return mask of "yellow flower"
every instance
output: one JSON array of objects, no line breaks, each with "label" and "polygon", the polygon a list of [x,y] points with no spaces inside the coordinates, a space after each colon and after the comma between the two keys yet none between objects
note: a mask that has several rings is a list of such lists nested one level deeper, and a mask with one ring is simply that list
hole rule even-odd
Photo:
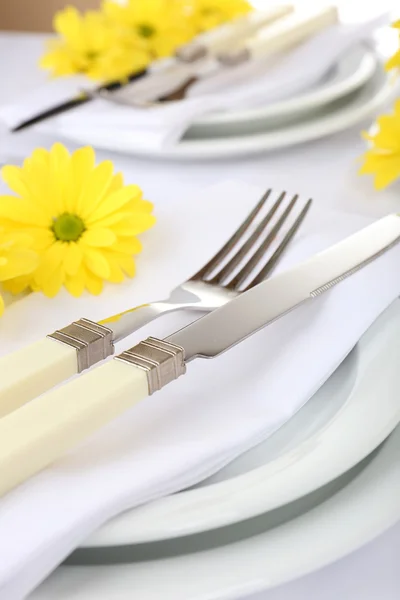
[{"label": "yellow flower", "polygon": [[[385,67],[387,71],[400,67],[400,49],[386,62]],[[392,24],[392,28],[399,29],[400,31],[400,20],[399,20]]]},{"label": "yellow flower", "polygon": [[174,0],[128,0],[126,4],[120,4],[110,0],[104,0],[103,5],[104,14],[114,23],[120,27],[126,34],[126,40],[129,46],[129,40],[139,43],[143,49],[149,52],[153,59],[169,56],[180,46],[192,39],[195,33],[194,26],[189,13],[185,9],[185,3]]},{"label": "yellow flower", "polygon": [[93,295],[101,292],[104,280],[116,283],[122,282],[125,276],[133,277],[135,273],[134,255],[140,253],[142,248],[136,236],[153,226],[155,219],[151,213],[152,204],[142,199],[142,190],[136,185],[124,185],[122,175],[113,173],[113,164],[107,160],[95,166],[95,155],[91,146],[76,150],[71,156],[63,144],[57,143],[48,151],[41,148],[37,149],[25,160],[23,167],[7,166],[2,169],[2,177],[17,196],[0,196],[0,225],[12,234],[16,231],[30,236],[33,240],[32,248],[39,254],[38,268],[29,276],[17,277],[7,282],[6,287],[15,294],[27,288],[41,290],[49,297],[55,296],[63,285],[73,296],[80,296],[85,288]]},{"label": "yellow flower", "polygon": [[253,10],[253,8],[248,0],[195,0],[195,17],[199,31],[206,31],[244,15]]},{"label": "yellow flower", "polygon": [[[6,232],[3,227],[0,227],[0,282],[6,282],[16,277],[25,276],[31,273],[36,269],[38,262],[37,254],[29,247],[32,245],[32,240],[27,234],[16,232]],[[0,293],[0,316],[4,310],[4,302]]]},{"label": "yellow flower", "polygon": [[83,73],[92,79],[105,82],[122,80],[128,76],[145,68],[148,64],[150,59],[148,54],[143,48],[130,46],[128,49],[121,41],[119,32],[113,24],[101,12],[89,11],[82,15],[73,7],[67,7],[66,9],[57,13],[54,19],[54,27],[60,38],[49,40],[47,53],[40,60],[41,67],[52,71],[53,76],[65,76],[79,73]]},{"label": "yellow flower", "polygon": [[400,175],[400,99],[395,104],[394,113],[389,115],[384,115],[378,118],[377,123],[377,132],[373,135],[366,134],[365,137],[369,140],[371,147],[364,155],[364,164],[360,170],[360,174],[371,174],[375,175],[375,185],[376,189],[382,189],[397,179]]}]

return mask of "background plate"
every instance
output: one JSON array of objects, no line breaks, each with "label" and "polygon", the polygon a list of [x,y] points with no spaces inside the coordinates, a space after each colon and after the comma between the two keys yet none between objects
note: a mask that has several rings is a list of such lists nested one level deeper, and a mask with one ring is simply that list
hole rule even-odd
[{"label": "background plate", "polygon": [[356,46],[340,59],[335,67],[330,69],[325,76],[313,88],[294,97],[280,101],[264,107],[211,114],[201,119],[190,128],[186,137],[189,139],[192,135],[205,137],[216,137],[224,135],[240,135],[258,132],[260,127],[265,128],[269,122],[272,127],[280,126],[289,124],[324,106],[357,90],[372,77],[377,67],[378,59],[377,54],[362,44]]}]

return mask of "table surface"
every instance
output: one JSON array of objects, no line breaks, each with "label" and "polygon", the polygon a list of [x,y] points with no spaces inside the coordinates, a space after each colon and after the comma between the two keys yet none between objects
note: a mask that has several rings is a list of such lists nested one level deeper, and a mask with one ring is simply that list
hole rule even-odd
[{"label": "table surface", "polygon": [[[292,148],[238,160],[226,160],[197,163],[177,163],[135,158],[98,151],[98,159],[112,158],[117,166],[125,171],[126,179],[141,184],[146,196],[157,205],[177,196],[190,200],[193,190],[227,179],[237,179],[298,193],[314,198],[316,202],[348,212],[365,214],[378,217],[400,209],[400,184],[378,193],[374,191],[371,179],[357,175],[359,157],[365,149],[360,136],[361,125],[338,135]],[[397,563],[400,552],[400,523],[372,543],[335,564],[308,576],[274,590],[253,596],[247,600],[336,600],[340,598],[359,600],[398,600],[400,587],[400,571]],[[0,33],[0,104],[9,102],[44,82],[47,78],[36,66],[43,47],[43,36],[13,33]],[[0,162],[19,160],[40,144],[49,147],[53,140],[29,131],[12,136],[0,129]]]}]

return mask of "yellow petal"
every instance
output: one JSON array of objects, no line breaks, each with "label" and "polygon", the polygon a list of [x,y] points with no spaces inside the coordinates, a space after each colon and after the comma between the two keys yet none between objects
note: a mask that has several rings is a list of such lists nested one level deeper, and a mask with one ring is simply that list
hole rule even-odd
[{"label": "yellow petal", "polygon": [[16,166],[10,165],[5,165],[1,170],[1,174],[3,179],[10,189],[20,196],[27,197],[28,191],[26,186],[23,180],[23,173],[21,168]]},{"label": "yellow petal", "polygon": [[65,286],[71,295],[75,297],[80,297],[82,294],[85,288],[86,274],[85,270],[82,265],[77,272],[73,277],[66,277],[65,282]]},{"label": "yellow petal", "polygon": [[102,252],[95,249],[88,248],[85,252],[84,257],[85,263],[89,271],[93,274],[103,279],[107,279],[110,274],[110,267],[108,262]]},{"label": "yellow petal", "polygon": [[138,239],[133,237],[128,239],[121,239],[113,245],[113,250],[123,253],[130,254],[139,254],[142,250],[142,245]]},{"label": "yellow petal", "polygon": [[134,277],[136,270],[135,263],[132,257],[128,255],[124,254],[118,254],[118,263],[119,265],[126,274],[130,277]]},{"label": "yellow petal", "polygon": [[133,185],[128,185],[121,189],[109,195],[99,204],[97,208],[90,216],[87,223],[93,223],[98,221],[111,213],[118,211],[123,206],[142,192],[137,185]]},{"label": "yellow petal", "polygon": [[23,275],[31,273],[36,269],[38,262],[38,257],[36,253],[30,250],[22,250],[18,249],[10,252],[7,257],[5,264],[0,264],[0,281],[4,281]]},{"label": "yellow petal", "polygon": [[78,210],[77,201],[95,165],[95,153],[92,147],[87,146],[76,150],[72,155],[71,160],[72,174],[74,189],[74,204],[67,209],[71,211]]},{"label": "yellow petal", "polygon": [[86,221],[92,215],[96,208],[101,202],[107,189],[109,186],[113,176],[113,163],[110,161],[103,161],[94,169],[90,173],[79,197],[77,209],[79,215]]},{"label": "yellow petal", "polygon": [[103,288],[103,283],[101,279],[92,275],[88,273],[86,277],[86,287],[89,292],[90,293],[94,295],[98,295],[102,292]]},{"label": "yellow petal", "polygon": [[70,242],[67,246],[64,261],[64,267],[67,275],[72,276],[76,276],[81,266],[82,261],[83,257],[83,253],[82,249],[78,243]]},{"label": "yellow petal", "polygon": [[62,271],[61,267],[67,250],[67,245],[62,242],[56,241],[49,249],[45,251],[41,257],[40,265],[35,273],[35,279],[40,286],[44,285],[49,280],[53,278],[57,273]]},{"label": "yellow petal", "polygon": [[45,283],[40,286],[40,288],[47,297],[52,298],[56,296],[59,292],[63,284],[64,280],[64,272],[62,269],[58,269],[49,279],[47,279]]},{"label": "yellow petal", "polygon": [[48,216],[36,206],[33,205],[25,200],[12,196],[4,196],[0,196],[0,217],[13,221],[17,223],[32,224],[45,227],[48,226],[49,222]]},{"label": "yellow petal", "polygon": [[89,246],[96,247],[105,247],[110,246],[115,243],[116,239],[117,239],[115,233],[110,229],[104,229],[99,227],[95,227],[88,230],[83,234],[82,239],[82,243]]}]

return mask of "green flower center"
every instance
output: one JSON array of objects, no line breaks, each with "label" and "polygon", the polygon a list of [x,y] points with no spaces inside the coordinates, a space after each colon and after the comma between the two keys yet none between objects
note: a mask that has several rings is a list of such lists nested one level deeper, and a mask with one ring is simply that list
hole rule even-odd
[{"label": "green flower center", "polygon": [[64,213],[54,220],[52,230],[57,240],[68,242],[77,242],[85,230],[85,226],[81,218],[76,215],[68,213]]},{"label": "green flower center", "polygon": [[156,32],[155,28],[151,25],[147,24],[141,24],[137,26],[137,31],[140,36],[146,38],[151,38]]}]

